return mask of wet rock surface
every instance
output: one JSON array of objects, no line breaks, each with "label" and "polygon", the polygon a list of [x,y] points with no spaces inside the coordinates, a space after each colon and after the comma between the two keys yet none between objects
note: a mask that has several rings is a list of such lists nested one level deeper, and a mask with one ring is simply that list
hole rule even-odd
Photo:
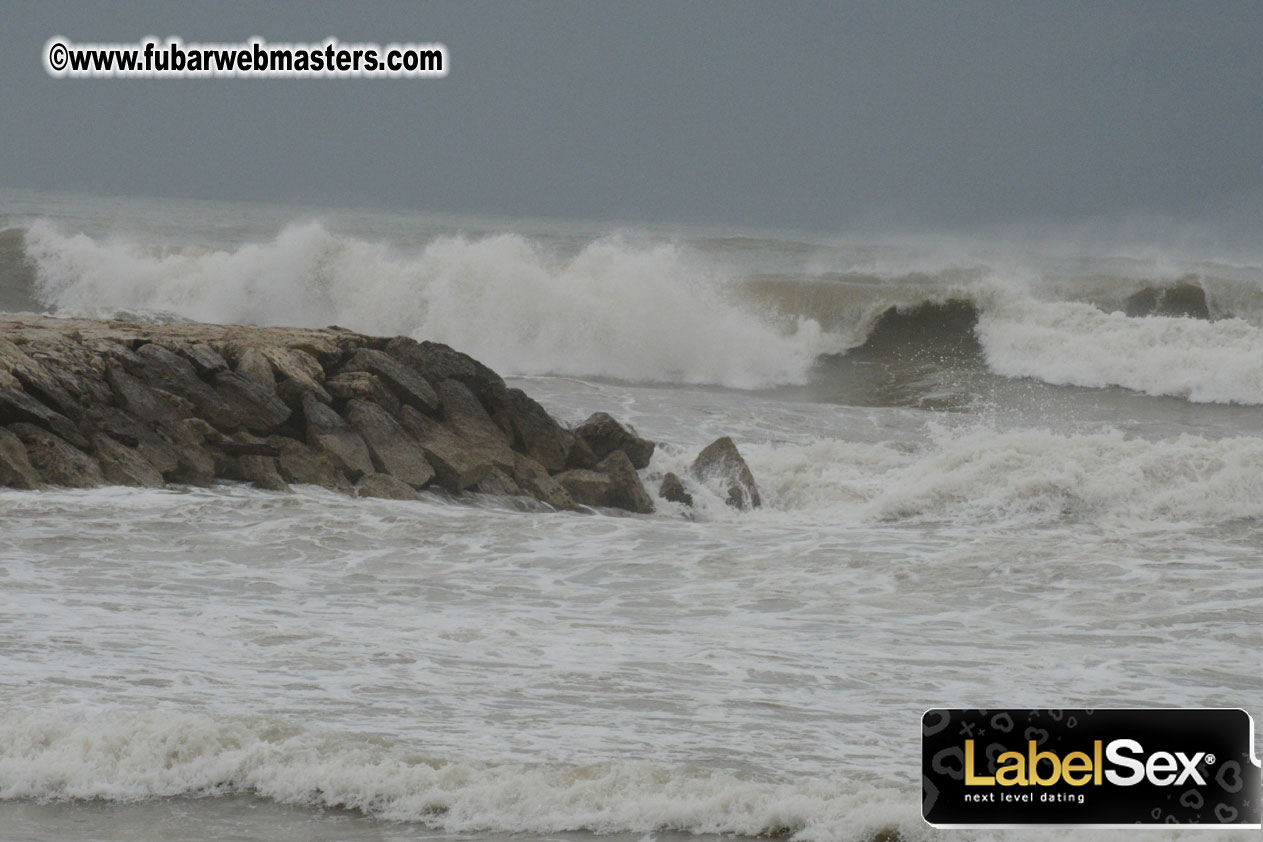
[{"label": "wet rock surface", "polygon": [[650,513],[654,505],[637,472],[648,464],[655,446],[610,416],[599,412],[573,431],[556,422],[541,405],[477,360],[440,343],[366,336],[338,328],[312,329],[183,324],[171,325],[23,316],[0,318],[0,487],[31,489],[53,486],[86,487],[110,484],[150,487],[235,480],[282,492],[292,484],[312,484],[363,497],[415,499],[428,490],[532,498],[545,508],[575,510],[594,505]]}]

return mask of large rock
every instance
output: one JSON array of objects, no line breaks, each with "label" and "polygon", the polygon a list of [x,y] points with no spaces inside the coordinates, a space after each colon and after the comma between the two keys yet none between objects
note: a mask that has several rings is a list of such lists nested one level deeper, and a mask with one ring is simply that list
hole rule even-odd
[{"label": "large rock", "polygon": [[610,478],[612,482],[609,505],[636,513],[645,514],[654,512],[653,503],[628,455],[622,450],[614,450],[599,463],[595,469]]},{"label": "large rock", "polygon": [[247,347],[238,359],[236,367],[237,373],[257,383],[269,392],[274,392],[278,386],[271,364],[260,348],[255,347]]},{"label": "large rock", "polygon": [[116,403],[130,415],[147,423],[174,421],[181,417],[187,417],[192,408],[181,411],[172,402],[163,398],[170,393],[152,388],[117,365],[110,365],[106,371],[106,380],[112,390]]},{"label": "large rock", "polygon": [[238,373],[225,371],[213,376],[214,390],[221,402],[218,414],[226,418],[227,426],[220,429],[245,429],[255,433],[266,434],[281,426],[290,418],[291,410],[276,394],[253,380]]},{"label": "large rock", "polygon": [[540,463],[523,454],[516,454],[516,459],[512,474],[512,478],[521,489],[534,498],[559,510],[572,510],[576,508],[576,502],[564,486],[559,483]]},{"label": "large rock", "polygon": [[429,341],[419,342],[406,337],[396,337],[387,343],[385,352],[421,374],[437,388],[443,380],[450,379],[460,382],[481,400],[485,402],[500,398],[507,389],[503,379],[492,370],[477,360],[446,345]]},{"label": "large rock", "polygon": [[227,430],[237,427],[237,418],[226,410],[213,387],[200,379],[192,363],[160,345],[150,342],[139,348],[136,353],[135,374],[152,388],[183,398],[196,409],[197,413],[216,428]]},{"label": "large rock", "polygon": [[352,400],[362,400],[376,404],[395,415],[403,407],[398,398],[385,385],[377,375],[366,371],[343,371],[327,379],[325,385],[329,394],[342,405]]},{"label": "large rock", "polygon": [[25,448],[29,462],[44,482],[50,485],[80,488],[96,487],[105,483],[99,465],[91,458],[56,435],[29,423],[19,423],[10,426],[9,430],[20,439]]},{"label": "large rock", "polygon": [[73,422],[68,418],[45,405],[33,397],[20,390],[4,388],[0,388],[0,424],[9,424],[17,422],[30,423],[45,428],[79,447],[86,447],[88,443],[78,432]]},{"label": "large rock", "polygon": [[486,453],[476,444],[467,440],[410,406],[406,406],[401,410],[400,420],[404,428],[414,437],[424,450],[427,459],[436,472],[440,484],[447,490],[453,493],[462,492],[478,484],[494,469],[492,454]]},{"label": "large rock", "polygon": [[377,405],[359,399],[350,401],[346,413],[347,421],[367,444],[375,466],[379,472],[389,474],[415,488],[422,488],[435,477],[435,470],[430,464],[422,447],[418,445],[392,416]]},{"label": "large rock", "polygon": [[208,344],[199,342],[184,346],[178,349],[192,364],[200,377],[208,378],[222,371],[228,370],[228,364],[221,354]]},{"label": "large rock", "polygon": [[0,368],[5,370],[22,383],[25,391],[63,415],[76,418],[80,411],[80,404],[68,391],[62,383],[67,379],[64,373],[56,371],[56,367],[31,357],[15,344],[0,336]]},{"label": "large rock", "polygon": [[744,510],[761,506],[761,501],[755,480],[747,464],[731,439],[726,435],[704,448],[689,469],[696,479],[703,482],[717,481],[727,490],[726,503],[732,507]]},{"label": "large rock", "polygon": [[163,475],[138,451],[121,443],[106,433],[99,433],[91,439],[95,457],[100,466],[104,480],[110,484],[137,487],[159,488],[165,486]]},{"label": "large rock", "polygon": [[354,430],[330,407],[322,403],[312,393],[307,393],[303,400],[303,414],[305,419],[307,443],[318,450],[329,454],[353,483],[364,475],[375,471],[370,453],[364,439]]},{"label": "large rock", "polygon": [[277,467],[281,477],[288,483],[314,485],[351,494],[352,488],[333,456],[294,439],[274,434],[266,440],[279,454],[276,458]]},{"label": "large rock", "polygon": [[679,476],[672,472],[668,472],[663,478],[659,491],[659,495],[662,499],[691,507],[695,504],[692,495],[688,492]]},{"label": "large rock", "polygon": [[438,383],[437,391],[441,402],[442,418],[445,424],[482,453],[497,467],[508,472],[514,471],[515,455],[508,439],[503,431],[491,418],[476,396],[462,382],[449,378]]},{"label": "large rock", "polygon": [[474,486],[473,490],[479,493],[495,496],[522,496],[526,494],[509,475],[497,468],[492,467],[487,475]]},{"label": "large rock", "polygon": [[438,410],[439,400],[434,389],[425,378],[385,353],[367,348],[357,351],[345,365],[344,369],[351,372],[358,371],[367,372],[377,376],[397,397],[401,403],[427,413],[433,413]]},{"label": "large rock", "polygon": [[602,460],[615,451],[623,451],[636,469],[642,469],[648,465],[655,448],[655,443],[639,437],[629,426],[625,426],[606,413],[599,412],[592,415],[582,424],[574,430],[574,434],[590,448],[596,459]]},{"label": "large rock", "polygon": [[166,481],[203,487],[211,485],[216,476],[216,467],[214,458],[208,450],[206,444],[209,438],[219,438],[219,433],[202,419],[189,417],[164,425],[160,429],[170,443],[176,454],[177,464],[174,470],[163,473]]},{"label": "large rock", "polygon": [[575,441],[575,435],[561,427],[542,406],[519,389],[508,389],[505,394],[504,410],[511,424],[515,439],[516,449],[532,457],[551,472],[559,472],[566,468],[569,455]]},{"label": "large rock", "polygon": [[406,483],[395,477],[386,474],[376,473],[371,473],[362,478],[355,486],[356,494],[361,497],[397,500],[421,500],[422,496]]},{"label": "large rock", "polygon": [[558,474],[554,479],[565,488],[575,502],[583,505],[621,509],[642,514],[652,513],[654,509],[652,500],[626,454],[620,450],[616,450],[599,463],[596,470],[572,469]]},{"label": "large rock", "polygon": [[0,428],[0,486],[22,489],[38,489],[43,483],[39,474],[29,461],[23,443],[17,436],[5,429]]}]

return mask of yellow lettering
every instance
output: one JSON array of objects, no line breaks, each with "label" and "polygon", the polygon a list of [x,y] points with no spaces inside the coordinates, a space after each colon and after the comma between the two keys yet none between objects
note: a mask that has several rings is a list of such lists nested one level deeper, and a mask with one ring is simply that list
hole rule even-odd
[{"label": "yellow lettering", "polygon": [[990,776],[977,776],[974,772],[974,740],[965,740],[965,762],[966,786],[973,786],[978,785],[987,786],[995,784],[995,778]]}]

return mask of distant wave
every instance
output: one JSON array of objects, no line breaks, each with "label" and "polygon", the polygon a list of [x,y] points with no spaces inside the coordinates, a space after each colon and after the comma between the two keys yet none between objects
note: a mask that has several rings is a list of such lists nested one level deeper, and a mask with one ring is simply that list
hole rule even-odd
[{"label": "distant wave", "polygon": [[[1039,429],[1002,432],[973,427],[939,432],[923,443],[868,443],[829,438],[806,444],[746,445],[743,450],[760,485],[766,507],[780,511],[822,512],[858,523],[888,520],[950,519],[955,522],[1004,525],[1087,521],[1116,518],[1166,525],[1173,523],[1219,524],[1242,519],[1263,520],[1263,439],[1251,436],[1213,439],[1190,435],[1153,441],[1128,436],[1117,430],[1069,435]],[[661,461],[659,469],[676,468]]]},{"label": "distant wave", "polygon": [[135,801],[161,797],[251,794],[285,803],[357,810],[379,818],[417,822],[439,830],[545,833],[585,830],[601,833],[667,830],[752,836],[796,834],[803,840],[869,839],[877,829],[899,822],[917,831],[915,798],[899,798],[900,791],[832,780],[774,783],[744,779],[723,771],[628,761],[575,764],[491,764],[437,757],[375,738],[316,732],[292,723],[235,717],[148,713],[141,715],[92,716],[7,715],[0,720],[0,799]]},{"label": "distant wave", "polygon": [[606,236],[562,256],[529,238],[508,233],[475,239],[445,235],[411,250],[328,231],[318,223],[292,224],[271,240],[228,249],[166,248],[64,232],[41,220],[24,231],[0,231],[0,310],[34,303],[61,313],[266,324],[339,325],[371,333],[398,334],[449,342],[507,373],[605,377],[632,381],[756,388],[805,383],[830,372],[817,363],[844,353],[851,363],[913,362],[928,366],[983,365],[1002,377],[1034,378],[1053,384],[1121,388],[1201,402],[1263,405],[1263,284],[1171,271],[1168,278],[1146,279],[1087,269],[1074,279],[1000,267],[946,265],[936,270],[851,272],[819,275],[741,275],[695,249],[664,242],[644,244]]}]

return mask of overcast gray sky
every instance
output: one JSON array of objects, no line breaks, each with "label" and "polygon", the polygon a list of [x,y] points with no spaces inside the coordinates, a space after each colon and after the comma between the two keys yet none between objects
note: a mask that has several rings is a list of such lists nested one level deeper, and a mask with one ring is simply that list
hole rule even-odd
[{"label": "overcast gray sky", "polygon": [[[1029,219],[1079,220],[1141,211],[1192,220],[1263,202],[1263,2],[1005,2],[984,3],[509,2],[503,3],[3,3],[0,18],[0,186],[588,219],[664,221],[830,230],[874,224],[954,228]],[[450,49],[450,76],[435,80],[53,80],[43,71],[42,46],[54,34],[79,42],[136,41],[147,34],[193,41],[240,41],[257,34],[270,41],[440,41]]]}]

